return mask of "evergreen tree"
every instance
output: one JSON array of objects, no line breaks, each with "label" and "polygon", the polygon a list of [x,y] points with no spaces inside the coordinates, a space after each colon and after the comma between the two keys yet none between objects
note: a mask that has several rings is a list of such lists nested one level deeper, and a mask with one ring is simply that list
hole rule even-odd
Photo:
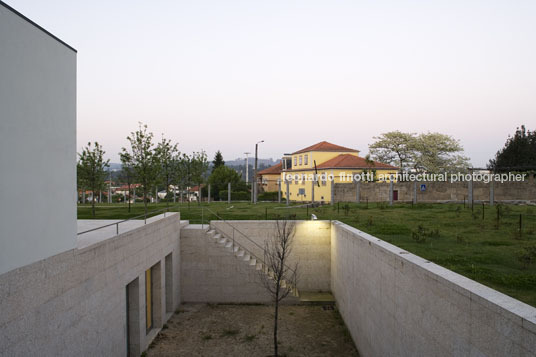
[{"label": "evergreen tree", "polygon": [[536,131],[527,131],[523,124],[520,128],[516,128],[516,131],[513,137],[509,136],[503,148],[496,153],[495,158],[490,160],[487,168],[499,172],[513,170],[519,171],[536,170]]},{"label": "evergreen tree", "polygon": [[216,153],[212,162],[213,164],[212,172],[219,167],[223,166],[225,165],[225,161],[223,159],[222,153],[218,150]]}]

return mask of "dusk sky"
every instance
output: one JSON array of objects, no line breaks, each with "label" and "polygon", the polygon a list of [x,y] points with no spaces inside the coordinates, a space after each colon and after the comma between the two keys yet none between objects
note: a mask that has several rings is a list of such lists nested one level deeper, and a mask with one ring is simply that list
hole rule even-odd
[{"label": "dusk sky", "polygon": [[78,150],[89,141],[97,141],[102,144],[112,162],[118,162],[118,151],[127,144],[126,136],[144,121],[159,141],[161,133],[178,143],[182,152],[205,149],[211,159],[218,148],[228,161],[242,156],[245,151],[253,152],[256,141],[266,140],[259,148],[259,157],[276,158],[323,140],[358,149],[364,157],[374,136],[393,130],[417,132],[437,131],[458,138],[475,166],[484,166],[521,123],[536,130],[536,1],[336,1],[140,1],[6,0],[10,5],[78,50]]}]

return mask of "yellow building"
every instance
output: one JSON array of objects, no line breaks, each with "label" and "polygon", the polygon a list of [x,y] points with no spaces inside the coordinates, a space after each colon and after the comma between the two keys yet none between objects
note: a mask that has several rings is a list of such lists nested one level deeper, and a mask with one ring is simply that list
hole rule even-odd
[{"label": "yellow building", "polygon": [[352,183],[356,180],[369,181],[377,181],[383,179],[388,180],[389,175],[397,173],[398,168],[387,164],[368,160],[359,156],[359,151],[323,141],[285,156],[282,161],[281,181],[282,197],[286,199],[288,180],[289,201],[312,201],[314,185],[314,201],[331,202],[332,181],[336,183]]},{"label": "yellow building", "polygon": [[279,189],[279,181],[281,177],[282,167],[282,162],[258,172],[258,177],[261,183],[262,191],[265,192],[277,192]]}]

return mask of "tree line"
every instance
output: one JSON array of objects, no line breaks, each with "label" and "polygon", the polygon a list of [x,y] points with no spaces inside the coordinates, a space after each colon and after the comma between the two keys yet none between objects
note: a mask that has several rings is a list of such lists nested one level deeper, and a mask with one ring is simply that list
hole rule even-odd
[{"label": "tree line", "polygon": [[[147,125],[140,123],[137,131],[131,132],[127,139],[130,145],[121,149],[120,156],[122,170],[120,178],[127,184],[129,195],[129,212],[130,210],[131,186],[135,183],[140,185],[144,206],[144,212],[147,213],[148,198],[151,191],[163,186],[168,197],[171,185],[184,189],[196,185],[200,185],[204,182],[209,165],[206,152],[202,150],[191,154],[181,153],[178,149],[178,145],[167,139],[162,135],[161,141],[155,143],[153,133],[148,131]],[[91,201],[93,217],[95,214],[95,194],[105,189],[106,170],[109,166],[109,160],[103,160],[105,152],[96,141],[93,146],[90,142],[78,155],[77,170],[78,188],[92,192],[93,197]]]}]

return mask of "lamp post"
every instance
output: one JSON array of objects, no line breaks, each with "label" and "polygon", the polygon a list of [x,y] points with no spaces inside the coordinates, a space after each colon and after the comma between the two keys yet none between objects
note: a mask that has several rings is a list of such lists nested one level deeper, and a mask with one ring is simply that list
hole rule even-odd
[{"label": "lamp post", "polygon": [[254,189],[253,187],[254,193],[254,204],[257,204],[257,197],[258,189],[257,176],[258,156],[258,144],[264,142],[264,140],[260,140],[262,141],[257,142],[255,146],[255,159],[254,176],[253,180],[254,184]]},{"label": "lamp post", "polygon": [[248,159],[248,155],[252,153],[249,152],[245,152],[244,154],[246,155],[246,171],[245,175],[246,181],[246,183],[247,185],[249,180],[248,176],[249,174],[248,170],[249,164]]}]

